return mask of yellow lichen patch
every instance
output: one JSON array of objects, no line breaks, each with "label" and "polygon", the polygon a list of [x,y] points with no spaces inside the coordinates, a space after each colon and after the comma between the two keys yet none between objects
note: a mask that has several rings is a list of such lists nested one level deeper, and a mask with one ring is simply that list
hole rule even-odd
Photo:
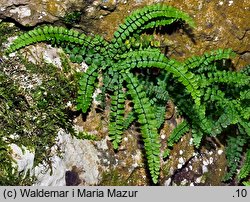
[{"label": "yellow lichen patch", "polygon": [[[186,11],[194,17],[196,23],[196,27],[192,31],[194,41],[193,42],[184,35],[183,39],[175,35],[173,35],[179,45],[182,49],[182,54],[179,54],[183,59],[191,55],[196,54],[200,55],[207,51],[220,48],[231,48],[235,51],[241,55],[235,57],[234,62],[239,68],[246,65],[250,62],[249,54],[244,54],[245,50],[250,50],[250,39],[248,29],[249,31],[249,25],[248,20],[250,17],[250,1],[245,1],[237,0],[231,1],[231,3],[223,1],[203,1],[205,2],[190,0],[185,0],[185,2],[176,0],[172,1],[170,0],[169,4]],[[180,51],[176,50],[177,56]]]},{"label": "yellow lichen patch", "polygon": [[45,1],[46,5],[46,8],[49,14],[50,12],[51,14],[56,16],[58,14],[65,13],[65,11],[61,3],[59,2],[61,1],[52,0],[48,0],[50,1]]}]

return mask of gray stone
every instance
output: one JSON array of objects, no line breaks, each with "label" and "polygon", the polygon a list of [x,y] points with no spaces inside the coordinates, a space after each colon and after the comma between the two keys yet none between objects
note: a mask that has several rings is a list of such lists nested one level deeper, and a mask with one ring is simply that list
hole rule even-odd
[{"label": "gray stone", "polygon": [[103,171],[108,170],[108,167],[105,167],[101,162],[102,155],[100,155],[100,151],[108,152],[107,139],[103,139],[94,143],[88,140],[83,140],[77,139],[66,133],[62,130],[58,131],[57,144],[53,147],[51,149],[50,165],[44,162],[40,163],[38,166],[34,167],[34,160],[35,152],[29,150],[23,146],[19,147],[18,145],[14,144],[9,145],[11,150],[11,155],[14,160],[13,167],[16,167],[18,172],[23,172],[25,176],[27,172],[30,171],[30,174],[35,176],[37,180],[35,181],[34,185],[43,186],[66,186],[66,173],[72,171],[77,172],[79,184],[82,185],[97,185],[99,182]]},{"label": "gray stone", "polygon": [[84,11],[87,7],[89,1],[75,0],[0,0],[0,18],[9,18],[13,19],[24,26],[34,26],[39,23],[46,22],[52,23],[59,19],[64,17],[67,13],[73,9],[80,11]]},{"label": "gray stone", "polygon": [[[80,140],[75,138],[61,130],[58,134],[58,142],[54,149],[55,155],[53,155],[51,159],[52,165],[52,170],[48,169],[48,165],[41,165],[35,168],[35,175],[38,179],[35,185],[46,186],[59,186],[66,185],[65,176],[66,172],[69,171],[74,170],[74,168],[77,168],[80,182],[81,185],[96,185],[99,181],[101,176],[100,171],[108,169],[103,166],[100,162],[99,150],[106,150],[107,146],[106,143],[106,139],[101,140],[98,148],[94,146],[92,142],[88,140]],[[58,148],[60,148],[61,155],[58,157]]]}]

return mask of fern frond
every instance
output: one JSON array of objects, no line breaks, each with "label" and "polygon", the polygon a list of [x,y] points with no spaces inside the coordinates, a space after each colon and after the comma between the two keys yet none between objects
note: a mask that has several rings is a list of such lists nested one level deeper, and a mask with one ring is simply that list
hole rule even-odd
[{"label": "fern frond", "polygon": [[242,126],[245,132],[249,137],[250,135],[250,124],[249,120],[245,120],[241,119],[237,122],[239,122],[240,126]]},{"label": "fern frond", "polygon": [[204,88],[202,95],[202,100],[207,103],[212,102],[223,100],[225,96],[225,93],[220,90],[219,90],[218,86],[214,86],[212,87],[208,87]]},{"label": "fern frond", "polygon": [[200,80],[201,86],[202,87],[204,87],[213,84],[223,83],[228,84],[233,84],[231,85],[237,84],[237,86],[240,86],[249,85],[250,81],[250,77],[246,75],[239,72],[230,71],[226,71],[225,70],[221,71],[209,72],[207,75],[207,77],[202,76],[200,77],[201,81]]},{"label": "fern frond", "polygon": [[240,94],[240,99],[243,100],[250,100],[250,90],[244,90],[246,91],[241,91]]},{"label": "fern frond", "polygon": [[167,89],[166,91],[167,83],[168,85],[167,79],[169,75],[167,72],[163,71],[164,73],[159,72],[159,75],[152,80],[152,73],[153,72],[149,71],[147,73],[148,75],[143,74],[138,76],[139,81],[144,88],[147,97],[149,98],[151,105],[155,107],[155,113],[157,124],[157,130],[161,127],[165,120],[166,112],[167,109],[166,104],[169,100],[170,99]]},{"label": "fern frond", "polygon": [[196,104],[199,105],[200,103],[200,99],[201,93],[198,88],[199,88],[199,77],[197,77],[185,67],[180,63],[174,60],[170,60],[165,57],[159,50],[151,50],[153,51],[146,50],[143,50],[139,51],[131,51],[128,53],[121,56],[121,58],[126,58],[126,59],[122,64],[120,67],[126,69],[131,69],[136,67],[139,68],[150,68],[155,67],[161,69],[163,69],[173,74],[173,77],[177,77],[178,81],[183,84],[186,88],[187,92],[189,92],[192,96]]},{"label": "fern frond", "polygon": [[250,76],[250,64],[246,66],[239,71],[241,72],[249,76]]},{"label": "fern frond", "polygon": [[149,35],[144,34],[140,35],[136,35],[127,39],[124,44],[127,50],[142,50],[146,48],[150,48],[157,47],[157,49],[160,45],[160,41],[159,41],[152,36],[154,35]]},{"label": "fern frond", "polygon": [[81,45],[83,45],[84,40],[87,36],[83,34],[81,36],[82,40],[81,40],[77,37],[80,35],[79,32],[73,30],[69,30],[65,28],[61,27],[47,26],[43,26],[45,27],[40,27],[23,34],[24,35],[19,36],[11,45],[6,52],[7,53],[13,52],[25,46],[32,45],[30,44],[41,42],[56,42],[60,43],[65,41],[72,42],[72,43],[77,42]]},{"label": "fern frond", "polygon": [[125,130],[129,128],[129,127],[133,122],[134,121],[136,120],[135,112],[134,111],[130,111],[125,117],[123,125],[124,129]]},{"label": "fern frond", "polygon": [[152,179],[154,183],[157,183],[159,174],[160,166],[160,145],[159,134],[158,136],[156,125],[157,125],[154,112],[154,108],[150,105],[150,102],[146,95],[145,91],[143,91],[143,86],[141,86],[137,78],[132,75],[131,73],[127,72],[123,74],[124,78],[128,84],[127,83],[128,92],[131,96],[134,104],[134,109],[138,116],[138,121],[141,125],[141,131],[144,143],[147,158],[149,169]]},{"label": "fern frond", "polygon": [[[167,82],[161,83],[160,83],[159,79],[156,85],[154,82],[146,81],[146,80],[144,77],[143,80],[141,78],[140,81],[144,87],[144,88],[147,93],[147,97],[151,98],[152,105],[153,104],[156,102],[164,102],[165,105],[170,98],[167,90],[166,89]],[[158,79],[157,77],[156,79]]]},{"label": "fern frond", "polygon": [[230,125],[237,124],[240,119],[240,115],[235,106],[238,103],[228,101],[227,102],[223,102],[226,103],[222,106],[224,106],[223,111],[221,111],[221,114],[216,122],[215,120],[213,126],[211,130],[211,135],[214,136],[218,135],[219,134],[226,128]]},{"label": "fern frond", "polygon": [[[205,71],[210,71],[211,73],[211,65],[215,63],[217,61],[219,61],[232,58],[235,57],[236,54],[231,50],[233,49],[219,49],[209,52],[208,52],[201,56],[194,56],[190,58],[189,58],[184,62],[184,66],[186,66],[190,69],[194,69],[197,68],[197,70],[200,74],[201,73]],[[217,69],[212,69],[214,70],[218,69],[216,68]]]},{"label": "fern frond", "polygon": [[244,186],[250,186],[250,181],[245,181],[243,182],[242,182]]},{"label": "fern frond", "polygon": [[92,100],[92,96],[95,89],[96,84],[96,80],[98,76],[98,70],[97,72],[98,66],[94,64],[90,66],[89,66],[85,73],[84,72],[79,81],[79,88],[77,102],[77,108],[78,110],[82,110],[83,113],[86,113],[90,105]]},{"label": "fern frond", "polygon": [[171,133],[167,141],[168,148],[169,147],[173,147],[174,143],[178,142],[183,135],[187,132],[189,131],[189,126],[187,121],[185,120],[184,120],[179,124],[177,125]]},{"label": "fern frond", "polygon": [[158,27],[163,26],[169,25],[177,21],[176,18],[172,18],[166,19],[162,18],[164,19],[154,20],[156,21],[151,21],[144,25],[141,29],[141,30],[145,30]]},{"label": "fern frond", "polygon": [[230,125],[241,125],[245,130],[250,132],[249,130],[250,128],[250,124],[248,124],[249,114],[248,107],[247,107],[243,105],[242,104],[239,99],[236,99],[228,98],[229,95],[226,95],[223,91],[219,90],[217,86],[213,86],[213,88],[208,87],[205,92],[203,96],[204,96],[202,100],[206,106],[206,116],[211,122],[212,123],[210,129],[207,125],[207,128],[209,128],[209,130],[205,132],[211,135],[215,136],[219,134],[224,130]]},{"label": "fern frond", "polygon": [[112,141],[114,149],[117,149],[121,141],[124,128],[123,124],[124,122],[124,118],[125,108],[124,110],[125,102],[125,96],[123,91],[123,87],[120,79],[119,78],[117,86],[114,89],[114,95],[111,96],[111,108],[109,126],[109,135]]},{"label": "fern frond", "polygon": [[243,117],[244,119],[249,120],[250,118],[250,107],[248,107],[244,108],[243,112],[244,110]]},{"label": "fern frond", "polygon": [[202,131],[196,129],[192,129],[192,134],[193,140],[192,144],[197,148],[199,148],[201,141],[204,135],[204,133],[202,133]]},{"label": "fern frond", "polygon": [[164,5],[162,4],[153,4],[155,5],[150,5],[136,11],[126,18],[124,23],[119,26],[118,30],[114,33],[114,37],[112,41],[112,46],[111,46],[117,53],[119,45],[124,44],[125,40],[130,36],[132,36],[136,33],[137,34],[143,33],[141,32],[146,29],[164,25],[167,25],[173,23],[173,22],[178,20],[182,20],[189,24],[192,28],[194,26],[194,22],[191,17],[190,17],[185,13],[173,7]]},{"label": "fern frond", "polygon": [[227,140],[226,155],[227,161],[228,171],[224,177],[225,182],[226,181],[230,179],[232,179],[233,175],[235,174],[242,156],[243,146],[245,145],[246,141],[246,140],[243,135],[242,135],[234,137],[232,136],[230,136]]},{"label": "fern frond", "polygon": [[[226,94],[220,90],[219,90],[217,86],[213,86],[213,88],[207,88],[204,94],[203,98],[206,105],[207,111],[207,117],[209,117],[213,123],[212,126],[208,132],[210,135],[214,136],[221,133],[222,131],[230,125],[241,125],[247,132],[246,133],[250,132],[250,124],[248,124],[249,114],[249,108],[243,105],[240,101],[242,101],[243,100],[228,98]],[[243,93],[242,95],[243,97],[247,94]]]},{"label": "fern frond", "polygon": [[162,126],[165,120],[166,110],[166,106],[163,106],[155,104],[154,107],[155,105],[155,115],[157,124],[156,127],[158,129]]},{"label": "fern frond", "polygon": [[84,34],[72,29],[69,30],[63,27],[52,26],[50,25],[48,26],[43,26],[27,32],[20,36],[15,40],[14,40],[10,46],[6,51],[7,55],[8,54],[24,47],[35,43],[43,42],[47,42],[53,44],[61,45],[63,46],[66,44],[76,44],[80,46],[84,46],[90,48],[94,48],[101,49],[101,47],[103,47],[107,46],[107,42],[101,37],[97,35],[93,38],[94,37],[87,36]]},{"label": "fern frond", "polygon": [[247,177],[250,173],[250,149],[248,149],[246,153],[246,157],[243,165],[241,168],[239,173],[237,177],[240,181],[241,180]]}]

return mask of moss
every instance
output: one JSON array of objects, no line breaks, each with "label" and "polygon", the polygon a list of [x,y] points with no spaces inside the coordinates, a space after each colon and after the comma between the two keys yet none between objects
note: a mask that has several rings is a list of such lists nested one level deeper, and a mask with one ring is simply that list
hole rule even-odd
[{"label": "moss", "polygon": [[[12,139],[10,135],[15,134],[19,134],[22,138],[22,134],[20,133],[22,125],[17,124],[22,118],[22,113],[20,113],[20,109],[26,109],[25,103],[22,99],[18,94],[18,87],[0,70],[0,120],[1,118],[0,127],[0,185],[29,185],[32,181],[28,175],[24,178],[20,172],[19,174],[13,166],[13,161],[8,144],[16,142],[19,140]],[[18,139],[21,141],[24,139],[20,138]]]},{"label": "moss", "polygon": [[[21,147],[22,145],[30,150],[35,152],[35,156],[34,167],[44,161],[50,164],[51,148],[55,145],[57,134],[59,129],[63,129],[69,133],[74,134],[72,126],[72,120],[74,116],[74,111],[66,104],[71,101],[73,107],[76,94],[77,90],[76,86],[78,77],[65,62],[65,72],[50,64],[43,63],[38,65],[28,62],[20,56],[5,61],[1,61],[0,66],[0,151],[0,179],[1,185],[31,185],[34,179],[31,175],[19,173],[13,166],[13,160],[11,156],[11,151],[8,146],[12,143],[16,144]],[[21,85],[31,78],[38,78],[42,82],[29,88],[25,88]],[[7,40],[7,32],[3,36],[1,33],[0,41],[3,42]],[[1,22],[1,27],[0,32],[2,32],[4,27],[8,30]],[[12,29],[15,30],[14,26]]]},{"label": "moss", "polygon": [[[30,175],[30,173],[25,174],[21,172],[20,174],[15,167],[13,169],[11,164],[9,165],[5,163],[3,163],[3,164],[5,167],[4,169],[0,168],[0,186],[18,186],[16,185],[23,186],[31,186],[35,180],[35,177]],[[2,162],[0,163],[2,164]]]},{"label": "moss", "polygon": [[74,24],[78,24],[80,22],[82,13],[79,11],[73,11],[71,12],[66,14],[62,20],[63,20],[63,21],[66,25],[70,25],[72,26]]},{"label": "moss", "polygon": [[0,47],[3,48],[1,47],[4,42],[6,42],[8,37],[17,31],[18,31],[18,28],[13,25],[13,23],[4,22],[0,20]]},{"label": "moss", "polygon": [[168,163],[164,164],[162,168],[162,176],[169,176],[170,174],[170,170],[171,166],[170,163],[172,162],[168,161]]},{"label": "moss", "polygon": [[133,171],[128,174],[128,173],[125,168],[119,167],[117,167],[102,173],[101,181],[99,185],[102,186],[144,186],[149,185],[149,181],[146,177],[145,169],[142,167],[135,168]]},{"label": "moss", "polygon": [[104,172],[103,172],[102,176],[101,180],[102,179],[99,185],[102,186],[128,186],[127,179],[116,169],[112,169],[112,170]]}]

